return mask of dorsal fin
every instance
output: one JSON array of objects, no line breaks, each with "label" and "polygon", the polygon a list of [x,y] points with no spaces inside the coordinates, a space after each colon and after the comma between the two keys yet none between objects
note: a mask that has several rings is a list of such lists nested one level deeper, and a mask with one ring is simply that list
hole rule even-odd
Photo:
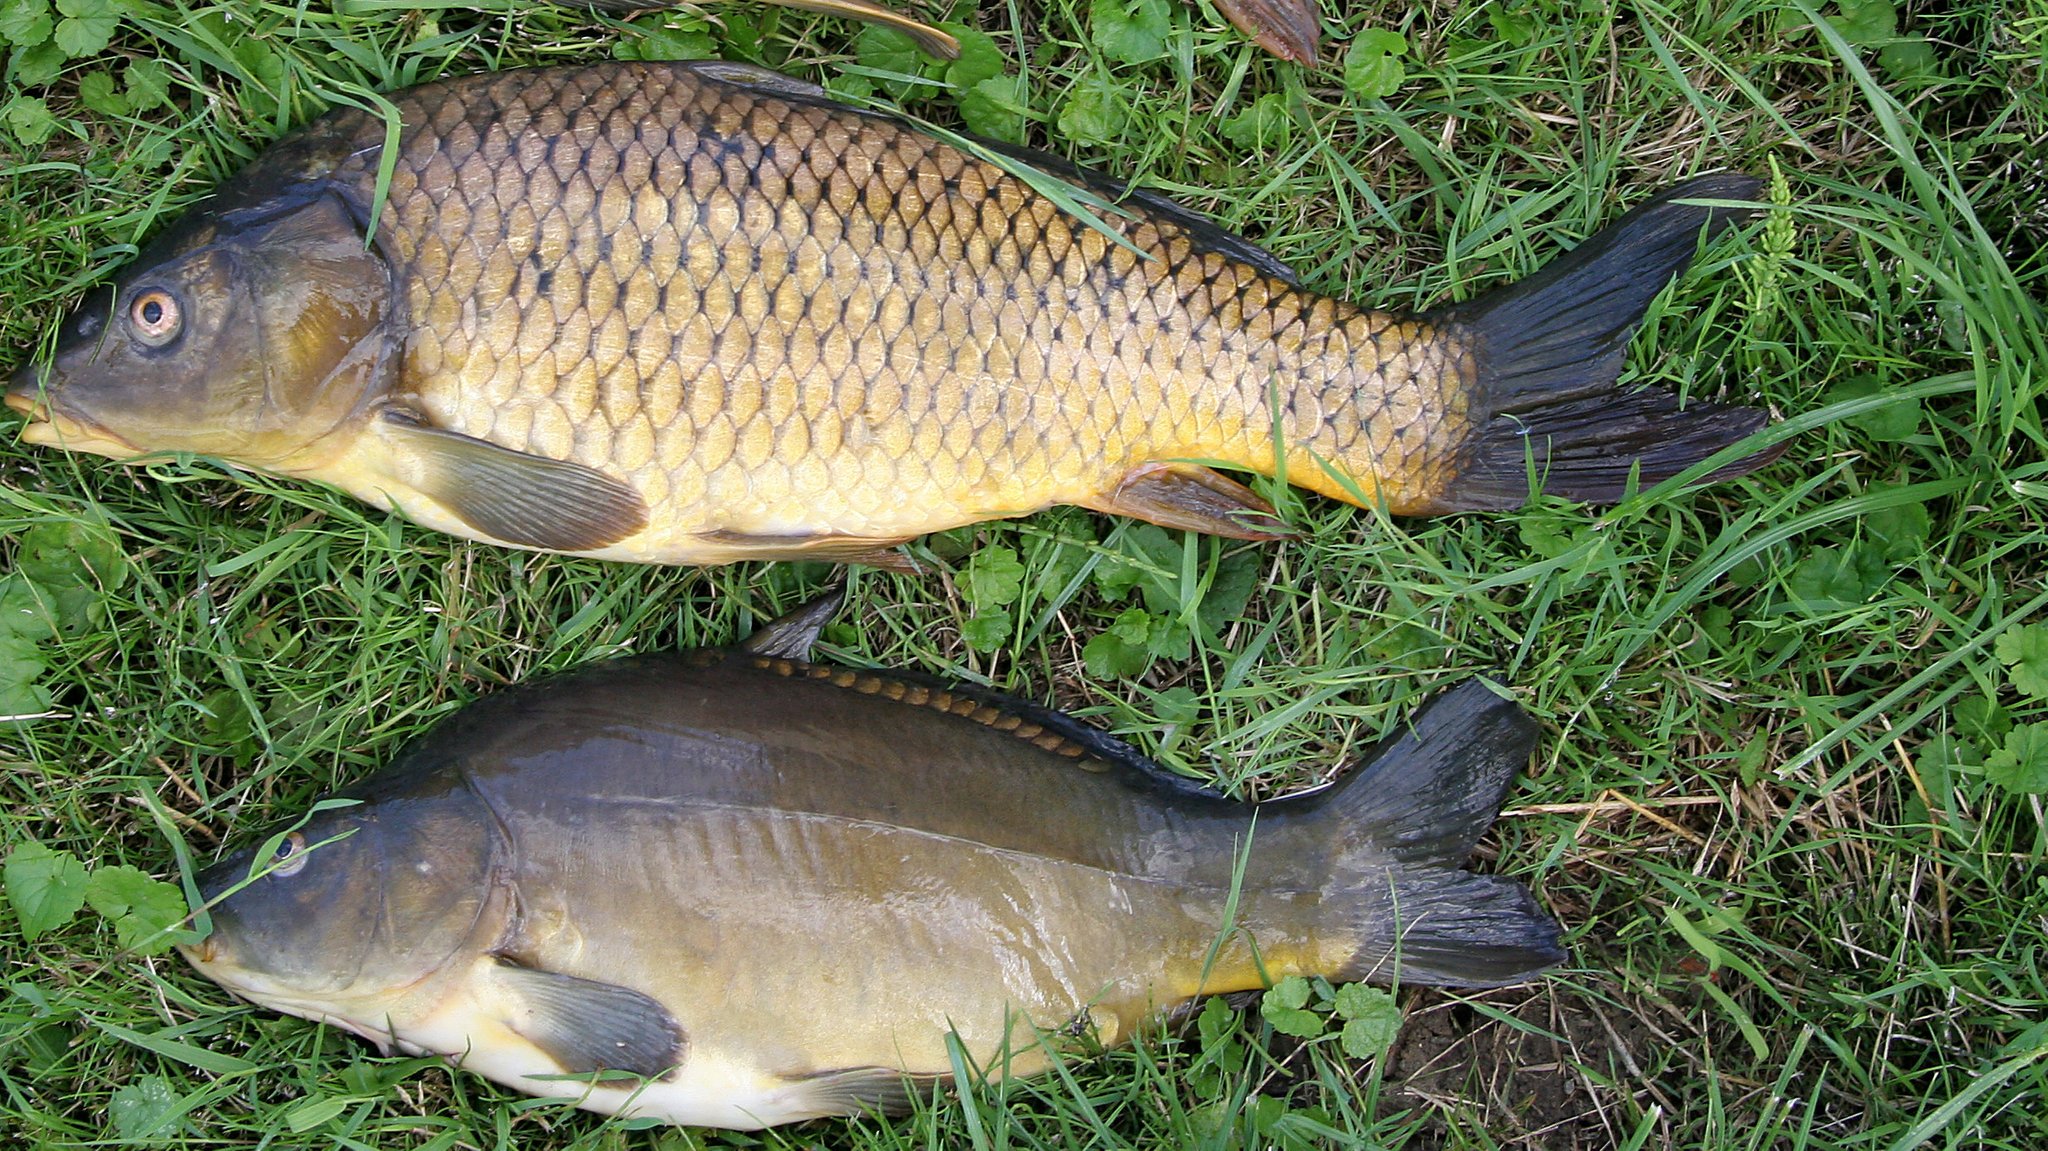
[{"label": "dorsal fin", "polygon": [[762,626],[740,645],[741,650],[750,654],[776,659],[808,662],[812,648],[825,625],[844,603],[844,585],[832,589],[792,611]]}]

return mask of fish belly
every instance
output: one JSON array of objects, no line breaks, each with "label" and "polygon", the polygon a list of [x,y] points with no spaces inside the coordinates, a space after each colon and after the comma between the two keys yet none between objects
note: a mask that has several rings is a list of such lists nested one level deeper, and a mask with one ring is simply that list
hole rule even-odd
[{"label": "fish belly", "polygon": [[1138,214],[1113,223],[1149,259],[1113,242],[998,168],[895,121],[730,85],[668,66],[618,66],[505,73],[419,89],[404,98],[409,130],[391,187],[386,227],[411,310],[402,396],[436,425],[521,451],[584,464],[635,486],[651,509],[647,528],[600,554],[635,559],[735,559],[767,541],[793,551],[805,541],[883,541],[1063,502],[1097,502],[1148,461],[1201,459],[1270,472],[1347,499],[1429,484],[1456,429],[1457,359],[1429,327],[1309,294],[1208,249],[1173,220]]}]

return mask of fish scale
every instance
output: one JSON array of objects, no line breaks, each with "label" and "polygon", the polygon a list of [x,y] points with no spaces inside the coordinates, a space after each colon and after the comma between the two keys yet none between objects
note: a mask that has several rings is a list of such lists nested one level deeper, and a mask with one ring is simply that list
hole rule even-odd
[{"label": "fish scale", "polygon": [[[385,203],[375,197],[386,127],[372,112],[341,108],[281,143],[153,245],[104,300],[75,316],[51,371],[18,375],[7,402],[32,414],[27,438],[125,457],[152,450],[190,450],[329,483],[434,528],[517,546],[657,563],[816,556],[888,562],[886,547],[921,533],[1067,503],[1245,539],[1286,534],[1263,500],[1209,464],[1280,475],[1312,491],[1405,514],[1519,505],[1535,490],[1601,500],[1676,473],[1760,426],[1762,413],[1614,391],[1629,333],[1699,240],[1742,214],[1684,201],[1746,194],[1745,177],[1707,177],[1663,193],[1526,282],[1421,318],[1373,311],[1300,288],[1279,260],[1167,200],[1137,192],[1091,221],[1070,213],[1001,163],[893,119],[831,103],[821,89],[743,65],[615,62],[454,78],[393,94],[403,128]],[[1040,174],[1106,196],[1121,186],[1048,156]],[[97,337],[97,317],[112,314],[120,340]],[[1725,476],[1760,466],[1767,452],[1722,468]],[[167,328],[138,330],[143,307]],[[356,231],[377,218],[368,251]]]},{"label": "fish scale", "polygon": [[[404,110],[433,126],[403,149],[391,189],[392,250],[406,268],[415,340],[406,374],[414,398],[438,425],[518,449],[629,475],[650,504],[704,507],[641,546],[679,548],[699,533],[908,535],[938,517],[958,523],[1042,506],[1048,479],[1069,500],[1109,488],[1143,456],[1238,457],[1255,451],[1264,398],[1241,382],[1276,373],[1318,320],[1341,339],[1318,341],[1340,367],[1351,358],[1345,344],[1391,326],[1362,315],[1337,332],[1334,301],[1289,306],[1295,290],[1234,280],[1230,263],[1145,220],[1122,224],[1128,239],[1167,254],[1144,264],[996,167],[886,122],[839,110],[791,105],[679,73],[650,77],[586,72],[473,78],[414,93]],[[1256,317],[1242,344],[1266,354],[1219,372],[1233,310]],[[1370,421],[1345,410],[1321,453],[1347,459]],[[480,228],[508,203],[534,214],[522,230]],[[1191,403],[1184,380],[1221,376],[1225,385]],[[452,219],[469,220],[469,245],[439,244]],[[680,326],[644,301],[684,296]],[[838,467],[802,467],[811,449],[851,457]],[[468,300],[485,301],[472,326],[446,323]],[[706,492],[745,490],[753,515]],[[811,509],[802,521],[770,517],[789,506]],[[1255,324],[1266,308],[1275,316],[1270,337]],[[374,156],[364,156],[357,179],[374,178]],[[888,504],[915,505],[915,523]]]}]

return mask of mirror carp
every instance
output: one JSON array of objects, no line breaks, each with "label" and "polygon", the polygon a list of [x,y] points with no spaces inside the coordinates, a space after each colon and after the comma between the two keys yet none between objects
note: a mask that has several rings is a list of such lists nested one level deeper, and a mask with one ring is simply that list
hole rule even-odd
[{"label": "mirror carp", "polygon": [[1535,727],[1516,705],[1473,680],[1439,695],[1406,728],[1324,790],[1249,806],[1165,771],[1116,738],[1062,713],[975,687],[904,673],[812,664],[805,657],[831,601],[764,628],[745,647],[605,662],[482,699],[441,724],[387,768],[284,836],[228,856],[201,876],[213,932],[183,952],[200,971],[241,997],[412,1053],[435,1053],[516,1089],[603,1111],[737,1129],[901,1107],[952,1077],[949,1035],[991,1076],[1035,1074],[1066,1038],[1115,1045],[1194,997],[1256,988],[1290,974],[1480,988],[1526,980],[1565,959],[1558,926],[1520,882],[1461,870],[1533,748]]}]

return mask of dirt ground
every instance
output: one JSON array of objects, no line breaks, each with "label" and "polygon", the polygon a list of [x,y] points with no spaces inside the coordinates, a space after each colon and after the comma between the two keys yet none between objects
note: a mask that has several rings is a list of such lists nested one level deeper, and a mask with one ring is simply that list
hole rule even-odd
[{"label": "dirt ground", "polygon": [[1640,1010],[1566,988],[1541,986],[1517,992],[1496,992],[1473,1004],[1430,993],[1413,1002],[1396,1044],[1388,1053],[1384,1075],[1388,1104],[1412,1106],[1432,1116],[1413,1148],[1451,1142],[1454,1128],[1483,1128],[1500,1146],[1551,1149],[1612,1148],[1633,1134],[1648,1109],[1666,1101],[1648,1069],[1669,1066],[1676,1038],[1659,1030]]}]

